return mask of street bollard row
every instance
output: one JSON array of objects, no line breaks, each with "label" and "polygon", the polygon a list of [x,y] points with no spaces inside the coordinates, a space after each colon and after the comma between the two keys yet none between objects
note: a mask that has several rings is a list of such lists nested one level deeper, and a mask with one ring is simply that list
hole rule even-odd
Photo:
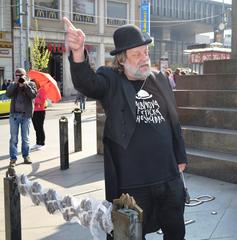
[{"label": "street bollard row", "polygon": [[5,218],[5,239],[8,240],[21,240],[21,213],[20,196],[15,179],[16,178],[10,177],[8,175],[7,173],[7,175],[4,179],[4,198]]},{"label": "street bollard row", "polygon": [[20,175],[16,174],[13,176],[7,176],[4,180],[5,209],[6,235],[6,240],[21,240],[21,218],[20,195],[28,197],[32,200],[32,203],[36,206],[44,205],[49,214],[61,213],[65,221],[71,222],[75,222],[89,229],[94,240],[98,240],[105,239],[106,234],[110,234],[113,229],[113,224],[111,219],[112,203],[105,200],[99,200],[89,197],[82,199],[78,199],[69,195],[62,197],[58,192],[53,189],[44,188],[39,182],[35,181],[33,182],[28,179],[26,175],[22,174]]},{"label": "street bollard row", "polygon": [[[59,126],[60,146],[60,166],[61,170],[65,170],[69,168],[69,147],[68,128],[68,119],[64,116],[62,116],[59,120]],[[77,108],[73,110],[74,116],[74,148],[75,152],[82,151],[82,138],[81,119],[81,110]]]}]

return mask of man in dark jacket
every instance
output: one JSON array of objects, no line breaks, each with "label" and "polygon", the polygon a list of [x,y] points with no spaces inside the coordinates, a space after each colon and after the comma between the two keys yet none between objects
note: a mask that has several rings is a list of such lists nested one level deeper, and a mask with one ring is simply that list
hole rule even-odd
[{"label": "man in dark jacket", "polygon": [[29,152],[29,136],[30,124],[33,112],[33,99],[37,96],[37,91],[36,87],[34,83],[29,81],[26,76],[26,71],[22,68],[18,68],[15,72],[15,79],[8,87],[6,92],[7,96],[11,98],[10,115],[9,121],[10,125],[10,136],[11,134],[10,143],[10,148],[9,146],[10,154],[10,167],[14,167],[16,163],[17,157],[17,148],[19,128],[21,128],[21,135],[22,143],[21,150],[23,159],[25,164],[30,164],[32,163],[30,159]]},{"label": "man in dark jacket", "polygon": [[124,193],[129,193],[143,210],[143,237],[147,233],[153,232],[161,228],[164,234],[164,240],[183,240],[185,234],[184,217],[184,187],[180,177],[180,172],[184,170],[187,162],[183,139],[175,105],[175,100],[167,79],[160,73],[151,72],[148,45],[151,41],[150,36],[142,34],[135,25],[126,25],[117,29],[114,34],[115,49],[109,53],[115,57],[113,67],[100,67],[95,74],[89,64],[88,55],[84,48],[85,36],[81,29],[76,29],[68,19],[64,18],[67,29],[67,44],[71,50],[70,61],[72,81],[76,89],[89,97],[95,98],[101,102],[106,114],[106,118],[104,130],[104,147],[106,198],[110,201]]}]

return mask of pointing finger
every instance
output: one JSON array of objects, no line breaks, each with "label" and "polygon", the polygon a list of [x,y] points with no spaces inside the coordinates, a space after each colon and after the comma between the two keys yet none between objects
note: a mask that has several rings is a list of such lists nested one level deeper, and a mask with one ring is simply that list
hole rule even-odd
[{"label": "pointing finger", "polygon": [[68,28],[72,28],[73,30],[77,30],[76,29],[69,19],[67,17],[63,17],[63,20],[65,24]]}]

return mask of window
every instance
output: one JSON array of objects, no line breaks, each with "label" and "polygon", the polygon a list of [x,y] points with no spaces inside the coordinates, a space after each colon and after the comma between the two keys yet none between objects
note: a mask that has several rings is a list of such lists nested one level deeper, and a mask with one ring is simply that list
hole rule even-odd
[{"label": "window", "polygon": [[128,20],[128,7],[127,3],[124,3],[112,1],[108,1],[107,4],[107,24],[110,25],[122,25],[127,24]]},{"label": "window", "polygon": [[97,46],[95,45],[90,44],[86,44],[85,47],[89,55],[90,65],[94,70],[96,70],[97,64]]},{"label": "window", "polygon": [[73,15],[72,17],[73,21],[83,22],[88,23],[96,23],[96,19],[95,14],[96,16],[95,10],[96,8],[95,3],[96,5],[96,0],[73,0]]},{"label": "window", "polygon": [[60,1],[58,0],[34,0],[34,16],[35,18],[52,19],[59,19],[60,17]]},{"label": "window", "polygon": [[114,48],[110,46],[105,46],[105,65],[108,66],[112,66],[113,60],[113,58],[110,54],[111,51],[115,49]]}]

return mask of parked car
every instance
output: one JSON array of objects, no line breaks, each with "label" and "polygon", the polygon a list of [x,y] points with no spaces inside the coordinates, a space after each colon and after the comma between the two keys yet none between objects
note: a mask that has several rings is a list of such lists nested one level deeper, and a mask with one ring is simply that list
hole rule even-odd
[{"label": "parked car", "polygon": [[0,92],[0,116],[5,115],[9,115],[10,111],[10,107],[11,99],[7,97],[6,92],[7,91],[3,90],[1,91]]}]

